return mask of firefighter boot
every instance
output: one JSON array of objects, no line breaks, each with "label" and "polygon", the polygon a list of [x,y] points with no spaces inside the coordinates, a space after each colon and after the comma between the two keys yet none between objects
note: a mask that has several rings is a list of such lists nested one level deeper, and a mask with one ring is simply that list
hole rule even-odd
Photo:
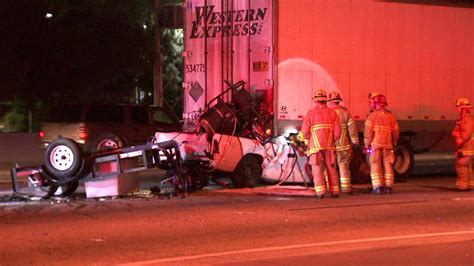
[{"label": "firefighter boot", "polygon": [[383,193],[384,191],[383,192],[383,187],[380,187],[373,189],[371,193],[372,194],[376,194],[378,195]]},{"label": "firefighter boot", "polygon": [[320,194],[322,195],[315,195],[316,199],[324,199],[324,194]]}]

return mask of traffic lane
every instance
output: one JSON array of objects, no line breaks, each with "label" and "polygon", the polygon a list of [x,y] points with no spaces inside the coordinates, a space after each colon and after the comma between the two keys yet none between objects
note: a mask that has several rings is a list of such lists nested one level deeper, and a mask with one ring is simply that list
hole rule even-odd
[{"label": "traffic lane", "polygon": [[276,262],[283,264],[286,262],[297,265],[306,262],[316,261],[320,264],[327,265],[409,265],[461,265],[472,266],[474,263],[473,240],[472,238],[469,240],[457,242],[439,243],[433,242],[414,245],[409,245],[402,247],[396,247],[376,248],[372,250],[360,250],[349,252],[321,255],[287,258]]},{"label": "traffic lane", "polygon": [[316,262],[323,265],[400,265],[404,264],[413,265],[473,265],[473,251],[472,246],[474,238],[474,231],[463,231],[426,234],[408,235],[389,237],[373,238],[311,243],[296,245],[268,247],[264,248],[238,250],[165,258],[127,263],[121,265],[157,265],[161,264],[172,265],[217,265],[221,264],[230,265],[254,264],[275,265],[307,265]]},{"label": "traffic lane", "polygon": [[[472,205],[474,198],[472,193],[462,193],[434,191],[428,194],[405,194],[377,196],[370,195],[346,196],[336,199],[319,200],[298,197],[284,198],[247,195],[230,197],[222,194],[197,193],[185,199],[160,200],[156,199],[106,201],[102,202],[89,200],[36,208],[29,206],[3,209],[0,217],[1,237],[10,241],[0,243],[3,258],[14,258],[18,263],[47,262],[52,253],[57,263],[70,263],[78,259],[85,263],[105,262],[114,263],[155,260],[159,258],[166,258],[256,248],[346,240],[472,230]],[[29,257],[22,257],[24,250],[28,250]]]},{"label": "traffic lane", "polygon": [[392,265],[396,266],[401,265],[463,265],[470,266],[474,264],[473,239],[471,238],[467,240],[448,240],[446,241],[438,239],[441,243],[434,242],[412,243],[401,245],[397,243],[393,245],[369,247],[354,247],[353,250],[344,250],[344,247],[331,247],[331,250],[317,250],[305,253],[298,250],[292,254],[274,254],[270,258],[268,253],[263,255],[259,254],[255,257],[249,256],[234,258],[219,258],[203,260],[183,261],[179,262],[180,265],[186,264],[190,265],[199,263],[210,264],[240,265],[244,262],[253,264],[274,265],[308,265],[316,262],[320,265]]}]

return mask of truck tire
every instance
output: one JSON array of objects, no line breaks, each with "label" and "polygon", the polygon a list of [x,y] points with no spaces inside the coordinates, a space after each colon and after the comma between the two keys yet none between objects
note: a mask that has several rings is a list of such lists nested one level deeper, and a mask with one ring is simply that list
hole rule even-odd
[{"label": "truck tire", "polygon": [[76,176],[79,172],[84,161],[82,153],[79,147],[73,140],[65,138],[60,138],[53,140],[46,150],[44,159],[46,171],[55,179],[60,181],[64,181],[72,178]]},{"label": "truck tire", "polygon": [[233,172],[231,176],[232,182],[235,188],[243,188],[245,187],[252,188],[261,182],[262,169],[261,162],[254,156],[244,156],[238,164],[236,168]]},{"label": "truck tire", "polygon": [[395,182],[405,182],[408,175],[411,171],[413,167],[414,163],[414,156],[413,149],[407,140],[403,139],[400,139],[398,146],[394,149],[395,155],[394,169],[395,175]]},{"label": "truck tire", "polygon": [[[413,150],[410,144],[404,139],[400,139],[398,146],[394,149],[395,157],[394,168],[395,178],[395,182],[405,182],[408,175],[411,171],[413,167],[414,163],[414,155]],[[360,153],[355,153],[353,158],[351,162],[351,171],[352,179],[354,183],[371,183],[370,168],[365,155],[359,152]]]},{"label": "truck tire", "polygon": [[354,150],[354,152],[353,157],[350,164],[352,182],[362,184],[371,182],[370,171],[369,163],[368,162],[365,154],[362,153],[360,149]]},{"label": "truck tire", "polygon": [[93,143],[93,148],[92,146],[93,151],[100,151],[115,150],[126,146],[126,144],[123,138],[111,133],[107,133],[99,136]]}]

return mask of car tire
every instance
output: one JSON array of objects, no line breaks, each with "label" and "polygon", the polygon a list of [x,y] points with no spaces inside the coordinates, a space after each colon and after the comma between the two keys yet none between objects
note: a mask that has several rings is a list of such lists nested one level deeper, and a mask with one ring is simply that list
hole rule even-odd
[{"label": "car tire", "polygon": [[107,134],[100,135],[93,143],[93,148],[92,146],[93,151],[100,151],[115,150],[126,146],[124,139],[114,134],[110,133],[105,133]]},{"label": "car tire", "polygon": [[256,156],[246,156],[241,159],[236,168],[233,172],[231,176],[232,182],[235,188],[246,188],[244,187],[252,188],[261,182],[262,168],[261,163]]},{"label": "car tire", "polygon": [[64,181],[69,180],[73,178],[78,174],[82,167],[84,162],[83,156],[81,151],[79,147],[73,140],[65,138],[60,138],[53,140],[46,150],[44,159],[46,172],[50,174],[51,178],[56,179],[60,181]]}]

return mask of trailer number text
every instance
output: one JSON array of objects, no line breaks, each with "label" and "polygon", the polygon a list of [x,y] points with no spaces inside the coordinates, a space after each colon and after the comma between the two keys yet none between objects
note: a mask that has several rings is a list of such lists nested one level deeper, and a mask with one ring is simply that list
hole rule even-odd
[{"label": "trailer number text", "polygon": [[186,73],[201,72],[205,72],[206,69],[205,64],[186,64],[185,67],[185,71]]}]

